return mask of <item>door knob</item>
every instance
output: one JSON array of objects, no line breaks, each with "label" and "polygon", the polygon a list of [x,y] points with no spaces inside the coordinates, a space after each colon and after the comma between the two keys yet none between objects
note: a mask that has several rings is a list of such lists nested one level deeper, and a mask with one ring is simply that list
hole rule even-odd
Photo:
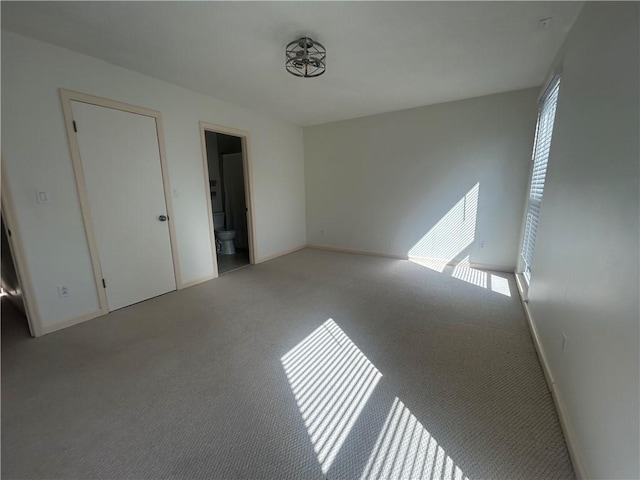
[{"label": "door knob", "polygon": [[164,215],[160,215],[158,218],[161,222],[167,221],[168,217]]}]

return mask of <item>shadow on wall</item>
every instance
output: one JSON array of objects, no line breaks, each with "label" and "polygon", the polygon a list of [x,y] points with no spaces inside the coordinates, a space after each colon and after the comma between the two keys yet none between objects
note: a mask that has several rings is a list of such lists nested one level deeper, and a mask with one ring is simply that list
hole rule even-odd
[{"label": "shadow on wall", "polygon": [[508,278],[502,275],[485,271],[472,267],[468,251],[475,241],[480,183],[476,183],[415,245],[408,251],[408,257],[410,261],[438,272],[448,274],[455,278],[506,296],[511,296]]},{"label": "shadow on wall", "polygon": [[[332,319],[329,319],[280,359],[283,366],[323,473],[327,474],[361,413],[383,376],[362,352]],[[401,401],[395,397],[359,479],[364,480],[396,478],[459,480],[468,480],[460,468]],[[361,441],[359,436],[354,441]]]}]

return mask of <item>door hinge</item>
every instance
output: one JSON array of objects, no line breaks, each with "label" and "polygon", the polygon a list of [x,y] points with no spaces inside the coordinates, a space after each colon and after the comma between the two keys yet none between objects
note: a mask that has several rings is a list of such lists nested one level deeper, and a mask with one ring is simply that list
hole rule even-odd
[{"label": "door hinge", "polygon": [[104,277],[102,280],[103,288],[106,288],[106,283]]},{"label": "door hinge", "polygon": [[71,123],[73,123],[73,128],[75,133],[76,131],[76,134],[78,130],[77,129],[77,125],[75,120]]}]

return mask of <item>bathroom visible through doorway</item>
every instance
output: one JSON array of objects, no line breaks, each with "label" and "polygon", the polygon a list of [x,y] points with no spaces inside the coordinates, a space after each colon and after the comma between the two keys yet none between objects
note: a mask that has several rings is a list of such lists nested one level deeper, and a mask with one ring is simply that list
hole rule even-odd
[{"label": "bathroom visible through doorway", "polygon": [[219,275],[252,264],[251,245],[251,234],[249,222],[248,174],[246,167],[246,137],[223,133],[203,127],[208,175],[208,194],[210,200],[215,252]]}]

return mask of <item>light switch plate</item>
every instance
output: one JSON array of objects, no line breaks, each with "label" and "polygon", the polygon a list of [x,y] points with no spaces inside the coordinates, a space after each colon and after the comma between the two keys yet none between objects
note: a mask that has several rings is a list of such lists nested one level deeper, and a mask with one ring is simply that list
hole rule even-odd
[{"label": "light switch plate", "polygon": [[37,203],[40,204],[44,204],[49,203],[49,193],[46,191],[41,190],[37,190],[36,193]]}]

